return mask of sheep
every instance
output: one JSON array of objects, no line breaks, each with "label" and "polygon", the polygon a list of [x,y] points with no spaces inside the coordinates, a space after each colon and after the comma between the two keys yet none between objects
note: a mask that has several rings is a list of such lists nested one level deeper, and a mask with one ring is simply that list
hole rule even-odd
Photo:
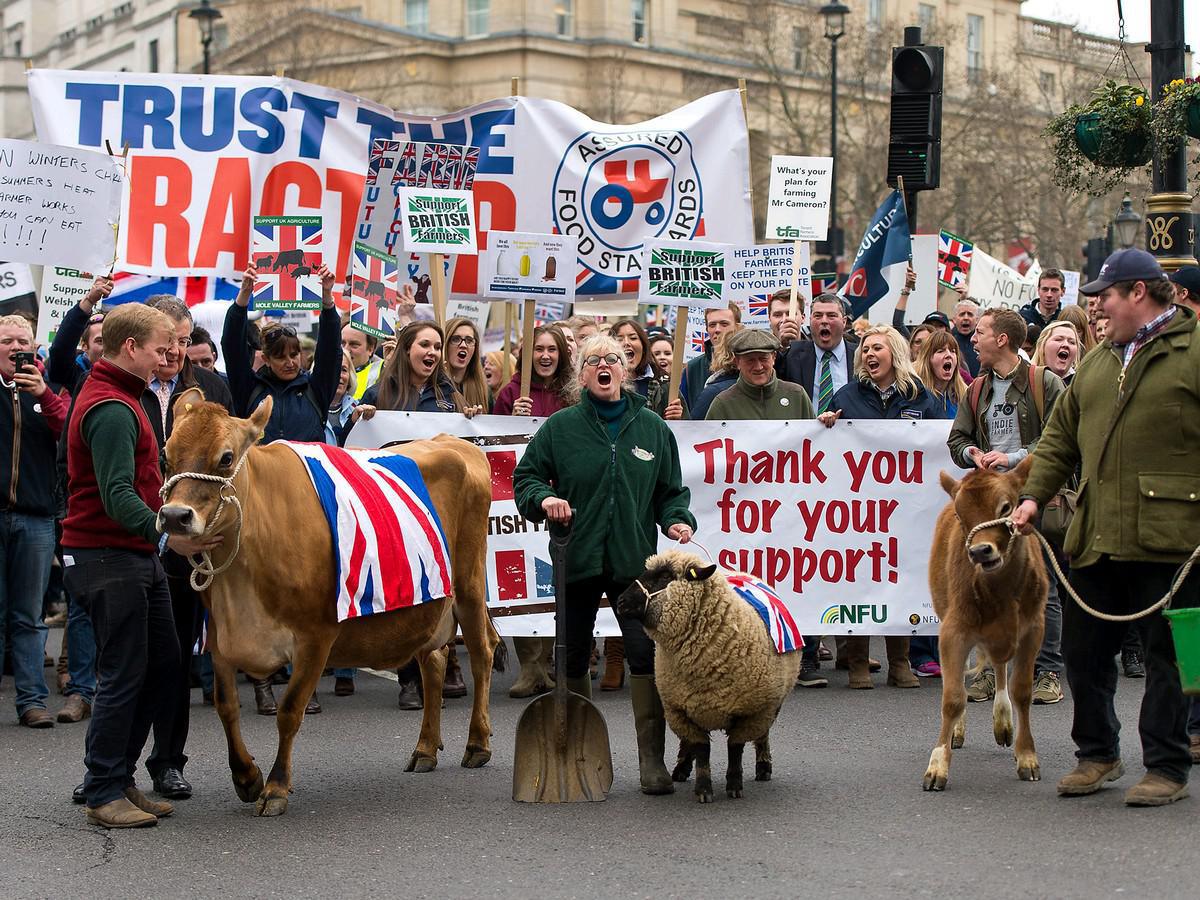
[{"label": "sheep", "polygon": [[656,645],[655,674],[667,721],[682,743],[672,780],[686,782],[694,759],[696,767],[695,794],[700,803],[713,802],[709,733],[723,729],[727,733],[728,759],[725,790],[730,799],[743,796],[742,755],[746,741],[754,742],[756,753],[755,781],[770,781],[772,769],[768,735],[783,702],[795,684],[801,664],[800,651],[779,653],[760,615],[734,591],[724,575],[713,578],[717,568],[682,550],[671,550],[648,558],[645,572],[618,597],[617,613],[639,620]]}]

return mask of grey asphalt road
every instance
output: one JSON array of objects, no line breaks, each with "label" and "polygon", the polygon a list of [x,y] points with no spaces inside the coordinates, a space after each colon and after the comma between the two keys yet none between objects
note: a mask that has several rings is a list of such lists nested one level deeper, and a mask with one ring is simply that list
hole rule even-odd
[{"label": "grey asphalt road", "polygon": [[[15,725],[10,679],[0,696],[0,897],[539,897],[1017,897],[1197,897],[1197,797],[1153,811],[1125,808],[1121,793],[1142,774],[1135,724],[1142,682],[1121,679],[1118,713],[1127,726],[1126,778],[1095,796],[1066,800],[1055,797],[1054,781],[1074,765],[1069,735],[1070,701],[1033,710],[1044,781],[1018,782],[1011,754],[991,739],[990,704],[969,706],[967,747],[955,754],[947,792],[926,795],[920,782],[937,729],[940,682],[924,681],[921,689],[850,692],[843,673],[832,673],[830,689],[794,691],[772,735],[776,778],[766,785],[748,781],[744,799],[728,800],[723,793],[724,753],[713,748],[716,803],[700,806],[687,789],[665,798],[640,795],[628,690],[597,697],[611,734],[615,773],[614,789],[605,803],[531,807],[510,800],[515,724],[524,702],[507,698],[512,671],[497,677],[493,687],[494,759],[480,771],[458,767],[467,732],[469,699],[448,701],[443,721],[445,748],[437,771],[419,776],[402,772],[416,738],[420,715],[396,709],[396,684],[361,672],[354,697],[333,698],[330,678],[322,681],[324,713],[305,720],[295,753],[295,788],[285,817],[260,820],[233,795],[220,723],[195,690],[188,774],[197,792],[156,828],[114,833],[89,826],[68,796],[82,773],[83,724],[36,732]],[[274,721],[250,712],[243,719],[249,747],[266,771],[275,751]],[[250,686],[241,685],[243,704],[253,709]]]}]

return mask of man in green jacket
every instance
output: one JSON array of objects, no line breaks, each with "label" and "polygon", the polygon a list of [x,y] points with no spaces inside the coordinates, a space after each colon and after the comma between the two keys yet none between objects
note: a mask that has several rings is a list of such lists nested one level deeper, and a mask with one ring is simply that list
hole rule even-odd
[{"label": "man in green jacket", "polygon": [[[1082,360],[1070,389],[1058,403],[1037,448],[1021,502],[1011,518],[1018,527],[1028,531],[1041,508],[1080,466],[1082,470],[1077,509],[1064,546],[1071,559],[1071,586],[1091,606],[1108,615],[1130,615],[1150,607],[1168,591],[1178,568],[1200,542],[1200,366],[1200,344],[1193,312],[1173,305],[1173,291],[1157,261],[1143,250],[1120,250],[1107,259],[1097,279],[1079,290],[1096,296],[1109,323],[1106,342]],[[1057,784],[1060,796],[1091,794],[1123,774],[1113,700],[1118,679],[1114,658],[1120,650],[1128,623],[1097,619],[1073,603],[1065,604],[1063,649],[1074,705],[1073,736],[1079,765]],[[1187,711],[1168,622],[1158,611],[1135,621],[1144,652],[1147,675],[1139,725],[1146,776],[1125,794],[1125,803],[1135,806],[1160,806],[1186,797],[1190,760],[1187,734]],[[1200,572],[1192,572],[1174,599],[1175,607],[1200,606]]]}]

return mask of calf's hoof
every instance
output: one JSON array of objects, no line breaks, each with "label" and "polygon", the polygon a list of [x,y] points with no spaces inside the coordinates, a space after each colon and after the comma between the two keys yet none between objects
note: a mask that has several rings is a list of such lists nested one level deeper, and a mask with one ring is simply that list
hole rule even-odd
[{"label": "calf's hoof", "polygon": [[929,770],[925,774],[923,784],[923,790],[929,792],[939,792],[945,789],[947,781],[947,775]]},{"label": "calf's hoof", "polygon": [[691,778],[692,766],[690,762],[678,762],[671,774],[673,782],[682,783],[686,782]]},{"label": "calf's hoof", "polygon": [[770,762],[758,761],[756,764],[756,769],[755,780],[761,782],[770,781],[772,776],[772,766]]},{"label": "calf's hoof", "polygon": [[697,774],[694,790],[698,802],[703,803],[709,803],[713,802],[714,798],[712,782],[710,777]]},{"label": "calf's hoof", "polygon": [[437,763],[437,759],[415,752],[414,752],[405,768],[404,772],[411,772],[421,774],[432,772],[436,767]]},{"label": "calf's hoof", "polygon": [[461,766],[465,768],[480,768],[486,765],[490,760],[492,755],[490,750],[477,748],[472,748],[468,747],[466,750],[462,759]]},{"label": "calf's hoof", "polygon": [[288,804],[288,800],[286,796],[278,796],[263,794],[256,802],[256,814],[261,817],[274,817],[282,815],[286,812]]},{"label": "calf's hoof", "polygon": [[965,743],[965,729],[961,730],[956,730],[952,733],[951,746],[952,749],[962,749]]},{"label": "calf's hoof", "polygon": [[732,799],[739,799],[743,797],[743,783],[740,777],[735,781],[728,778],[726,782],[726,792],[728,797]]},{"label": "calf's hoof", "polygon": [[264,787],[264,782],[261,770],[255,769],[254,778],[246,781],[240,781],[235,778],[234,783],[235,791],[238,797],[242,802],[247,803],[256,801],[262,794]]},{"label": "calf's hoof", "polygon": [[1002,722],[994,722],[994,736],[996,741],[999,746],[1007,747],[1012,746],[1013,740],[1013,728],[1011,722],[1006,723]]},{"label": "calf's hoof", "polygon": [[1041,780],[1040,771],[1040,766],[1038,761],[1035,757],[1031,759],[1023,760],[1018,759],[1018,776],[1020,780],[1034,782]]}]

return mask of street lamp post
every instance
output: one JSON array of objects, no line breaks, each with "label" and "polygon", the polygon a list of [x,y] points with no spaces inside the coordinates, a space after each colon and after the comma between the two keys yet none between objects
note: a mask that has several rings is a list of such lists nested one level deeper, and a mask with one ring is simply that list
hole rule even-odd
[{"label": "street lamp post", "polygon": [[846,5],[835,1],[822,6],[819,12],[824,19],[824,37],[830,41],[831,95],[831,119],[830,136],[831,176],[829,246],[830,256],[836,268],[843,249],[837,214],[837,141],[838,119],[837,109],[838,91],[837,46],[838,41],[845,33],[845,20],[850,11]]},{"label": "street lamp post", "polygon": [[196,20],[200,33],[202,48],[202,74],[210,74],[210,46],[212,42],[215,22],[223,17],[221,12],[211,6],[210,0],[200,0],[199,5],[193,8],[188,14],[189,18]]},{"label": "street lamp post", "polygon": [[1123,249],[1132,248],[1135,244],[1143,222],[1143,217],[1132,209],[1130,193],[1126,191],[1120,208],[1112,221],[1113,234],[1118,245]]}]

